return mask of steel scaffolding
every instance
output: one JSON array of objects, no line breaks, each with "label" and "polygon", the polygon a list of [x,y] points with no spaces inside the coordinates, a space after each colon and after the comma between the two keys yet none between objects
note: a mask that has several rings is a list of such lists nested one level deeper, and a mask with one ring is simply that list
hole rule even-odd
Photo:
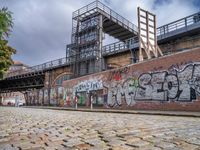
[{"label": "steel scaffolding", "polygon": [[71,69],[75,76],[79,76],[100,71],[105,69],[104,61],[102,52],[103,48],[103,33],[106,33],[116,38],[120,41],[124,41],[137,35],[137,27],[126,19],[103,4],[98,1],[96,1],[79,9],[73,13],[72,24],[72,29],[71,44],[67,46],[67,57],[74,58],[73,65],[71,65]]}]

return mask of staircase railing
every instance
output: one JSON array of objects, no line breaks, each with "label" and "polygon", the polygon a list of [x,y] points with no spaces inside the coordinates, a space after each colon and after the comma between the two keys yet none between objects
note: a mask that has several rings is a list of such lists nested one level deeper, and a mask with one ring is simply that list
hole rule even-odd
[{"label": "staircase railing", "polygon": [[74,19],[78,17],[80,18],[84,18],[88,16],[89,15],[91,15],[91,13],[99,12],[106,16],[107,17],[111,19],[119,24],[123,26],[129,30],[131,30],[133,32],[137,32],[137,26],[132,23],[128,20],[117,13],[111,9],[109,7],[98,1],[95,1],[81,8],[74,12],[73,13],[73,17]]}]

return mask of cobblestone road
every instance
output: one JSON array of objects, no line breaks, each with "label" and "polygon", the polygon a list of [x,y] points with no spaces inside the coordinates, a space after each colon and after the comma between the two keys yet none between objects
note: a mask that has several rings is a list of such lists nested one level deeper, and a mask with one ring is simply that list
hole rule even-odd
[{"label": "cobblestone road", "polygon": [[187,150],[200,150],[200,118],[181,117],[159,116],[124,114],[101,113],[81,112],[36,109],[26,108],[12,108],[0,107],[0,149],[12,150],[19,149],[49,149],[68,150],[80,149],[85,150],[89,149],[94,150],[130,150],[136,149],[149,150],[158,150],[162,149],[171,150],[178,150],[182,149]]}]

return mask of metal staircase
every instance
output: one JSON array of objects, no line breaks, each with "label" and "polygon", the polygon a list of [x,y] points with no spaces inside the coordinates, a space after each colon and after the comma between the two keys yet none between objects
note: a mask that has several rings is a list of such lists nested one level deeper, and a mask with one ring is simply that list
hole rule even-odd
[{"label": "metal staircase", "polygon": [[98,1],[95,1],[79,9],[73,13],[72,22],[72,29],[71,44],[67,46],[67,55],[74,58],[75,60],[71,70],[74,72],[74,76],[78,76],[86,74],[100,71],[104,69],[104,62],[102,50],[103,46],[103,40],[104,36],[103,33],[106,33],[121,41],[125,41],[127,39],[137,36],[137,27],[129,21],[105,5]]},{"label": "metal staircase", "polygon": [[94,1],[86,6],[79,9],[73,13],[73,19],[78,19],[81,21],[87,20],[89,18],[96,16],[100,14],[103,15],[103,31],[108,34],[122,41],[129,38],[137,35],[137,26],[132,23],[114,11],[102,3],[98,1]]}]

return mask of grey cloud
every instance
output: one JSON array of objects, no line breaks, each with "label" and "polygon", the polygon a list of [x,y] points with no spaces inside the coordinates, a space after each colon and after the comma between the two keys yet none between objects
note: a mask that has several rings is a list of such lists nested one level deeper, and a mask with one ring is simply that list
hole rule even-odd
[{"label": "grey cloud", "polygon": [[[17,49],[17,54],[13,57],[15,60],[19,60],[29,65],[34,65],[42,63],[51,60],[63,57],[65,56],[65,50],[66,44],[70,43],[72,24],[72,12],[93,1],[88,1],[78,0],[0,0],[0,6],[6,6],[13,12],[14,22],[14,26],[13,31],[9,40],[10,45]],[[197,11],[199,7],[194,5],[194,0],[190,1],[186,0],[101,0],[117,12],[137,25],[137,14],[136,10],[137,6],[144,8],[157,14],[158,20],[158,24],[161,25],[188,15]]]},{"label": "grey cloud", "polygon": [[42,0],[24,0],[18,1],[8,0],[4,0],[0,2],[0,6],[5,6],[9,8],[13,13],[14,22],[14,26],[13,31],[9,40],[10,45],[17,49],[17,54],[13,57],[15,60],[19,60],[29,65],[33,65],[54,59],[60,58],[65,56],[65,50],[66,44],[70,43],[71,31],[71,20],[72,12],[84,5],[86,5],[81,2],[69,1],[62,0],[58,1],[50,0],[46,1]]}]

